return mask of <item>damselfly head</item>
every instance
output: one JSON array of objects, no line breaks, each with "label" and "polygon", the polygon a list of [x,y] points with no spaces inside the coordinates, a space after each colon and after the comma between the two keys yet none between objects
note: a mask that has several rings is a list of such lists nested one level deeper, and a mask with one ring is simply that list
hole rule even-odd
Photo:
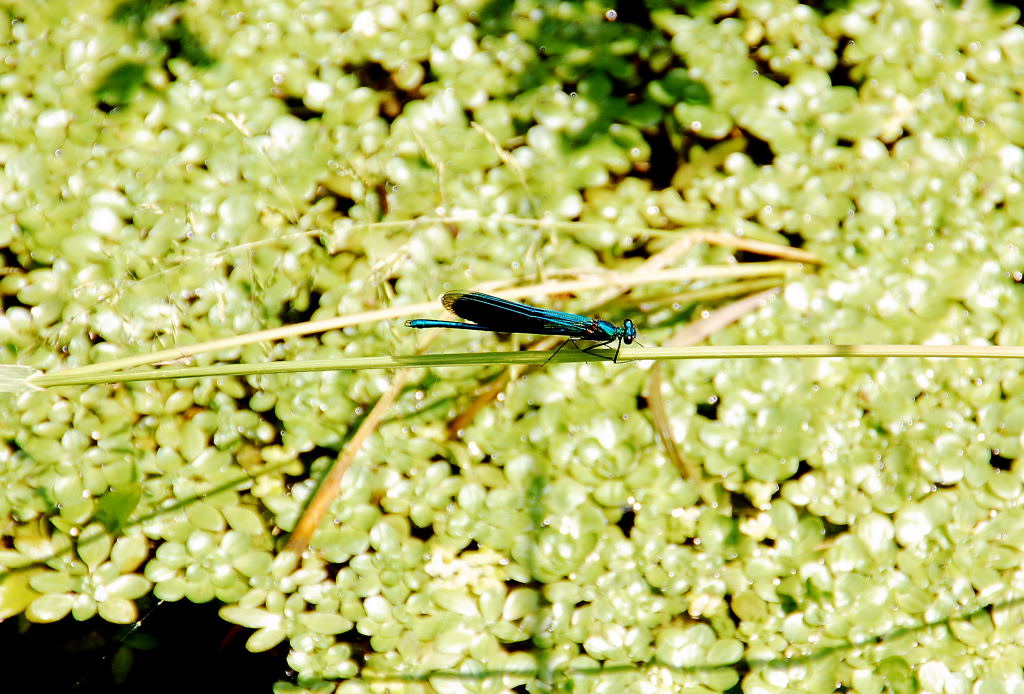
[{"label": "damselfly head", "polygon": [[624,322],[623,329],[622,341],[628,345],[632,344],[636,337],[637,333],[635,326],[632,320],[627,318]]}]

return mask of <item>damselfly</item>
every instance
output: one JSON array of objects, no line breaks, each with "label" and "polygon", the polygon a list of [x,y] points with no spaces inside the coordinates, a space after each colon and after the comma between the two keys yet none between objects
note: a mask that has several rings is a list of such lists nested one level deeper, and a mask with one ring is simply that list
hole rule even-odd
[{"label": "damselfly", "polygon": [[[626,318],[621,328],[607,321],[564,312],[540,308],[477,292],[452,291],[443,295],[442,303],[446,309],[469,322],[465,323],[452,321],[425,319],[407,320],[406,325],[413,328],[451,328],[455,329],[545,335],[564,336],[578,348],[575,340],[591,340],[599,342],[581,351],[588,352],[616,341],[618,345],[611,361],[616,362],[623,342],[627,345],[632,344],[637,335],[634,323]],[[552,356],[563,347],[564,342]]]}]

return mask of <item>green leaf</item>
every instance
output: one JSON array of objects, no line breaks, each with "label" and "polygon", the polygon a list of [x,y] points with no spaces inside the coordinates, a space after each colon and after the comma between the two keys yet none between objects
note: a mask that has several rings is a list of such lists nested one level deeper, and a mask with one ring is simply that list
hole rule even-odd
[{"label": "green leaf", "polygon": [[119,624],[129,624],[135,621],[137,617],[137,611],[134,601],[122,598],[112,597],[100,602],[98,606],[98,612],[101,617],[109,622]]},{"label": "green leaf", "polygon": [[246,646],[249,651],[254,652],[262,652],[270,649],[277,645],[288,635],[284,629],[274,628],[265,628],[257,631],[248,639]]},{"label": "green leaf", "polygon": [[30,584],[31,579],[37,574],[44,571],[42,568],[28,571],[9,573],[0,578],[0,620],[20,614],[35,600],[42,596]]},{"label": "green leaf", "polygon": [[74,603],[73,597],[69,594],[47,594],[33,601],[26,611],[26,615],[32,622],[45,623],[56,622],[65,617],[70,611]]},{"label": "green leaf", "polygon": [[259,535],[265,531],[265,527],[259,515],[251,509],[240,506],[228,506],[221,510],[229,525],[236,530],[254,535]]},{"label": "green leaf", "polygon": [[684,103],[694,105],[711,105],[711,94],[703,83],[689,78],[687,71],[681,68],[677,68],[670,71],[663,79],[652,82],[649,88],[649,93],[652,99],[665,106],[672,106],[679,103]]},{"label": "green leaf", "polygon": [[315,612],[306,612],[298,616],[298,621],[312,631],[321,634],[336,634],[344,632],[350,629],[353,623],[340,615],[334,614]]},{"label": "green leaf", "polygon": [[76,584],[76,579],[66,573],[44,570],[34,574],[30,580],[31,587],[38,592],[48,594],[72,592]]},{"label": "green leaf", "polygon": [[902,657],[892,656],[882,660],[878,665],[878,672],[894,694],[916,694],[920,689],[920,685],[910,666]]},{"label": "green leaf", "polygon": [[131,535],[119,537],[111,552],[111,560],[120,572],[126,573],[134,571],[149,555],[149,547],[146,539],[140,536]]},{"label": "green leaf", "polygon": [[138,63],[130,62],[125,62],[110,70],[104,77],[94,91],[94,96],[99,100],[114,105],[123,105],[128,102],[145,82],[146,66]]},{"label": "green leaf", "polygon": [[77,553],[90,569],[94,570],[108,558],[113,543],[109,534],[97,524],[91,524],[82,534],[77,547]]},{"label": "green leaf", "polygon": [[151,584],[148,580],[137,574],[126,574],[116,578],[106,586],[108,594],[116,598],[129,599],[135,599],[141,597],[150,591]]},{"label": "green leaf", "polygon": [[229,622],[250,628],[258,629],[279,625],[282,618],[263,609],[232,606],[224,606],[219,612],[220,617]]},{"label": "green leaf", "polygon": [[94,516],[102,524],[113,534],[120,534],[125,527],[130,524],[131,516],[138,504],[141,497],[142,489],[140,484],[132,484],[113,489],[99,498]]}]

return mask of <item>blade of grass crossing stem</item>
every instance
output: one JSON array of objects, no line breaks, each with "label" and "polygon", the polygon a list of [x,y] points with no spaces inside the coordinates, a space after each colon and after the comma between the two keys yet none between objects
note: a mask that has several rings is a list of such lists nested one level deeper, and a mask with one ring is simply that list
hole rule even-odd
[{"label": "blade of grass crossing stem", "polygon": [[[725,495],[718,494],[709,482],[705,480],[699,468],[684,457],[678,449],[667,412],[662,385],[664,378],[664,363],[659,361],[652,367],[648,391],[648,401],[652,418],[652,423],[669,459],[677,468],[683,477],[698,488],[705,503],[722,509],[722,503],[727,503]],[[746,297],[713,312],[705,318],[688,325],[678,332],[668,341],[667,346],[688,346],[697,344],[716,332],[723,329],[743,316],[761,307],[773,296],[779,292],[779,287]]]},{"label": "blade of grass crossing stem", "polygon": [[299,556],[306,550],[316,529],[336,498],[340,493],[344,476],[356,456],[369,437],[377,428],[386,412],[390,409],[409,378],[409,370],[396,371],[390,386],[381,396],[321,482],[284,547],[284,551],[293,551]]}]

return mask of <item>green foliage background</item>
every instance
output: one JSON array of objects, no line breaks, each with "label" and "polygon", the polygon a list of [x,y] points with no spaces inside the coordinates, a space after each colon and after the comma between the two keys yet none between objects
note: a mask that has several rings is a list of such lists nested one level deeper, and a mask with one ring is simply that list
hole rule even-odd
[{"label": "green foliage background", "polygon": [[[5,362],[50,371],[317,318],[434,298],[446,287],[607,267],[623,271],[697,228],[804,245],[824,260],[819,272],[790,281],[779,300],[712,339],[716,343],[1022,343],[1024,36],[1017,10],[978,2],[854,2],[814,8],[788,1],[632,2],[614,17],[598,2],[106,2],[7,2],[0,28],[0,237],[5,265],[0,341]],[[279,689],[362,691],[860,691],[1001,691],[1021,686],[1022,437],[1024,378],[1006,361],[745,361],[666,364],[666,397],[681,450],[730,501],[712,508],[666,459],[643,405],[649,370],[641,365],[559,365],[528,374],[451,442],[444,429],[492,370],[447,368],[407,391],[356,461],[330,517],[303,558],[276,552],[322,474],[389,382],[381,372],[344,372],[50,389],[7,396],[0,402],[0,616],[133,622],[138,598],[223,602],[222,617],[252,629],[251,650],[287,643],[296,681]],[[412,353],[418,336],[385,324],[200,356],[197,363]],[[681,311],[661,309],[636,318],[648,345],[667,338]],[[494,348],[493,335],[442,335],[435,348]],[[730,250],[700,246],[681,265],[734,262]],[[542,228],[522,220],[577,222]]]}]

